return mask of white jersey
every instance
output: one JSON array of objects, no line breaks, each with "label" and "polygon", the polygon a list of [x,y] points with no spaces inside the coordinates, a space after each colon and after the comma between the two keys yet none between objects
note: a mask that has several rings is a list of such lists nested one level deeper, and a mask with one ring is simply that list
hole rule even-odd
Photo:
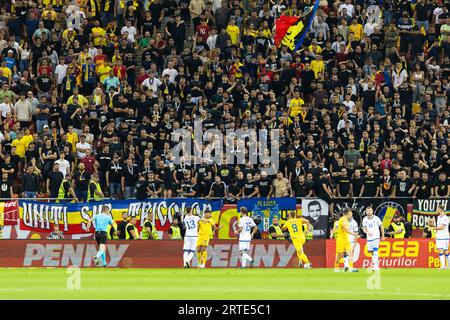
[{"label": "white jersey", "polygon": [[445,226],[443,230],[437,230],[436,233],[436,239],[441,240],[447,240],[450,238],[449,229],[448,230],[449,224],[449,220],[448,216],[444,215],[445,216],[438,216],[436,225],[437,227],[441,226]]},{"label": "white jersey", "polygon": [[367,234],[367,239],[368,241],[378,239],[380,238],[380,227],[382,223],[379,217],[374,215],[370,220],[368,217],[364,217],[362,224],[363,228],[366,228],[369,234]]},{"label": "white jersey", "polygon": [[239,241],[250,241],[251,239],[251,232],[252,228],[256,226],[256,225],[253,219],[247,216],[244,216],[239,220],[238,225],[239,228],[243,228],[239,235]]},{"label": "white jersey", "polygon": [[186,215],[184,218],[184,224],[186,229],[185,236],[186,237],[198,237],[198,223],[201,218],[195,215]]},{"label": "white jersey", "polygon": [[[359,230],[359,227],[357,222],[353,219],[349,222],[349,224],[351,231],[357,234]],[[350,242],[355,242],[355,236],[353,235],[349,234],[349,238]]]}]

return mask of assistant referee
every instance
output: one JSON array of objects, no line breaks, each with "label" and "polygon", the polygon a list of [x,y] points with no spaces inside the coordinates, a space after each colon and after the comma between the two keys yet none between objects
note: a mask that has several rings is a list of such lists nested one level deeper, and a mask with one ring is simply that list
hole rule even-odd
[{"label": "assistant referee", "polygon": [[114,222],[109,213],[109,208],[103,204],[102,208],[102,212],[93,216],[93,218],[89,220],[87,226],[89,231],[92,222],[94,222],[95,234],[95,239],[99,245],[99,249],[97,253],[93,258],[95,265],[98,266],[99,257],[101,258],[103,267],[106,267],[106,249],[107,233],[108,225],[111,225],[111,228],[114,229]]}]

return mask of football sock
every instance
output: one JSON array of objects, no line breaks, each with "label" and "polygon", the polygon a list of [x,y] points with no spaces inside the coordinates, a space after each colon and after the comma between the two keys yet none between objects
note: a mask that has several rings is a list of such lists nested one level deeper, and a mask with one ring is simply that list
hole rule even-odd
[{"label": "football sock", "polygon": [[194,255],[194,251],[190,251],[192,252],[189,252],[187,258],[187,262],[190,263]]},{"label": "football sock", "polygon": [[188,251],[184,251],[183,256],[183,265],[185,265],[188,260]]},{"label": "football sock", "polygon": [[350,260],[349,258],[349,268],[352,269],[353,269],[353,260]]},{"label": "football sock", "polygon": [[199,267],[202,263],[202,260],[203,256],[202,252],[197,252],[197,258]]},{"label": "football sock", "polygon": [[378,248],[374,248],[373,251],[372,256],[372,260],[373,266],[374,268],[378,268]]},{"label": "football sock", "polygon": [[102,256],[101,254],[102,260],[103,265],[106,265],[106,252],[104,251],[102,251]]},{"label": "football sock", "polygon": [[343,260],[344,266],[344,267],[348,268],[349,264],[349,260],[348,255],[345,255],[343,259],[342,258],[340,262]]},{"label": "football sock", "polygon": [[445,255],[443,253],[439,253],[440,263],[441,268],[446,266],[445,259]]},{"label": "football sock", "polygon": [[242,257],[250,261],[252,261],[253,260],[251,256],[250,256],[246,253],[244,252],[242,255]]},{"label": "football sock", "polygon": [[102,255],[103,250],[102,252],[102,250],[98,250],[97,254],[96,255],[97,258],[100,258]]},{"label": "football sock", "polygon": [[203,251],[203,257],[202,264],[205,265],[207,260],[207,251],[205,251],[207,250]]},{"label": "football sock", "polygon": [[246,260],[247,260],[244,256],[245,253],[243,253],[241,259],[241,263],[243,268],[247,267],[246,266]]},{"label": "football sock", "polygon": [[298,254],[299,259],[302,261],[306,264],[310,263],[309,262],[309,259],[307,257],[305,253],[300,253],[302,254]]},{"label": "football sock", "polygon": [[448,254],[446,254],[447,264],[447,265],[450,269],[450,253]]}]

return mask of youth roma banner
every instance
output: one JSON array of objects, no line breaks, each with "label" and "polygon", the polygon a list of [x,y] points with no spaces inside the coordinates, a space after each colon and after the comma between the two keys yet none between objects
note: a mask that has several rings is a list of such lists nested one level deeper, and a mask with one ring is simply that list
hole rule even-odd
[{"label": "youth roma banner", "polygon": [[274,216],[278,216],[279,219],[283,216],[286,216],[286,211],[291,210],[296,210],[296,198],[251,198],[247,199],[239,200],[237,204],[237,212],[240,212],[240,207],[246,207],[252,214],[252,218],[257,221],[261,221],[258,223],[258,227],[261,231],[262,237],[265,238],[267,237],[268,230],[272,222]]},{"label": "youth roma banner", "polygon": [[153,223],[158,231],[165,231],[169,229],[175,214],[179,212],[184,213],[187,207],[191,207],[195,214],[201,214],[208,209],[215,213],[219,212],[222,206],[222,200],[211,201],[199,199],[148,199],[144,201],[128,200],[114,200],[89,203],[48,203],[33,201],[19,201],[20,227],[21,230],[29,230],[37,232],[47,232],[51,231],[53,224],[58,223],[62,232],[66,234],[75,234],[90,233],[93,231],[87,229],[87,222],[94,215],[100,212],[104,204],[108,206],[112,215],[113,220],[117,222],[121,221],[123,213],[127,213],[128,217],[136,217],[138,222],[136,226],[140,229],[149,213],[153,213]]},{"label": "youth roma banner", "polygon": [[[398,199],[384,198],[343,198],[339,199],[333,199],[333,213],[334,217],[340,217],[344,209],[349,208],[353,212],[353,217],[360,227],[360,232],[362,235],[362,221],[365,216],[365,209],[370,205],[372,206],[375,215],[379,217],[381,220],[385,229],[389,228],[393,217],[397,213],[407,217],[407,213],[408,200],[402,198]],[[329,226],[331,226],[331,222]]]},{"label": "youth roma banner", "polygon": [[412,219],[411,223],[413,228],[417,228],[422,229],[426,227],[429,219],[433,219],[435,223],[438,215],[436,212],[438,206],[443,206],[446,214],[450,216],[450,201],[447,199],[441,198],[443,199],[414,199],[413,204],[413,208]]}]

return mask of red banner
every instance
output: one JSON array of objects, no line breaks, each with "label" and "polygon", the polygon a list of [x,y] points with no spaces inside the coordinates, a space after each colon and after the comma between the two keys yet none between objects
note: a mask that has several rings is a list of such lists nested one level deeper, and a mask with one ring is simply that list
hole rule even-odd
[{"label": "red banner", "polygon": [[[388,239],[384,242],[380,242],[379,251],[379,264],[380,268],[432,268],[439,267],[439,260],[438,255],[435,249],[435,239],[415,238],[410,239]],[[359,239],[354,251],[354,263],[356,268],[366,268],[370,267],[371,261],[371,255],[368,253],[365,239]],[[326,240],[326,267],[334,267],[335,255],[335,240]]]},{"label": "red banner", "polygon": [[[78,240],[37,240],[33,241],[23,240],[0,241],[0,267],[66,267],[72,265],[83,267],[93,267],[92,257],[97,253],[97,246],[94,241]],[[175,240],[150,240],[148,241],[110,241],[107,245],[107,259],[109,267],[163,268],[182,268],[183,242]],[[250,254],[255,260],[253,267],[275,268],[282,268],[297,267],[298,261],[294,247],[287,241],[266,240],[261,242],[256,240],[251,243]],[[207,267],[240,267],[240,261],[237,240],[213,240],[208,247],[208,256]],[[325,267],[325,240],[315,240],[306,243],[305,250],[314,267]],[[192,265],[196,267],[196,257]]]},{"label": "red banner", "polygon": [[[17,199],[12,201],[0,202],[0,222],[1,220],[1,216],[3,216],[3,221],[4,225],[16,225],[19,218],[19,213],[18,208],[19,208]],[[0,223],[1,226],[1,222]]]}]

